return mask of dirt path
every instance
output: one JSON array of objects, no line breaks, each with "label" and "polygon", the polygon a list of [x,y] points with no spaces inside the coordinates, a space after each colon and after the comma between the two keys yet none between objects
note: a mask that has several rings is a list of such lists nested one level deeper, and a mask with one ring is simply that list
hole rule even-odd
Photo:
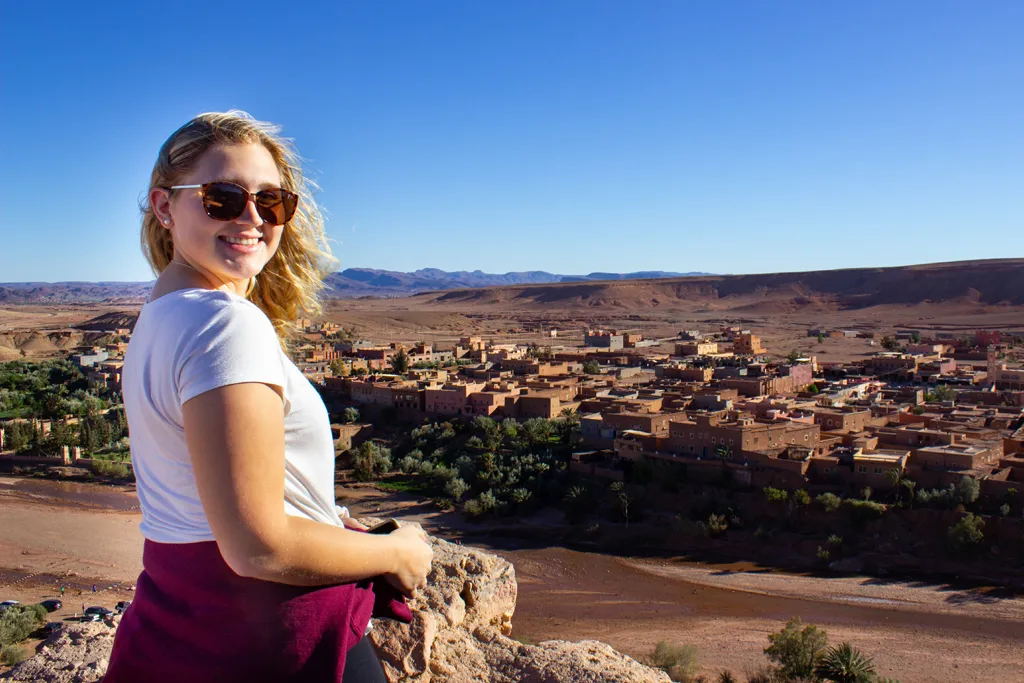
[{"label": "dirt path", "polygon": [[[596,638],[634,656],[647,655],[660,640],[696,645],[705,673],[716,674],[725,667],[737,674],[762,666],[767,634],[795,614],[826,629],[832,642],[849,640],[873,656],[880,672],[910,683],[939,681],[1024,682],[1020,651],[1024,643],[1024,599],[1004,592],[855,577],[823,578],[769,572],[747,565],[706,566],[665,561],[633,560],[552,548],[522,550],[490,549],[514,562],[520,584],[513,636],[528,640]],[[64,610],[53,617],[69,616],[87,603],[113,607],[117,600],[131,598],[130,588],[141,567],[142,538],[138,531],[137,501],[131,490],[0,477],[0,598],[33,601],[59,595],[59,585],[67,586]],[[339,503],[349,505],[355,515],[394,516],[423,523],[428,529],[445,537],[457,537],[475,527],[431,508],[414,498],[359,487],[339,489]]]}]

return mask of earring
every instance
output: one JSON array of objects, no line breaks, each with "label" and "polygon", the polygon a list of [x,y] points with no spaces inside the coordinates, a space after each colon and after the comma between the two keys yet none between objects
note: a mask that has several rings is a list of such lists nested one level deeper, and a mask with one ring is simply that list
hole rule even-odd
[{"label": "earring", "polygon": [[163,221],[165,225],[170,225],[170,220],[168,219],[166,219]]}]

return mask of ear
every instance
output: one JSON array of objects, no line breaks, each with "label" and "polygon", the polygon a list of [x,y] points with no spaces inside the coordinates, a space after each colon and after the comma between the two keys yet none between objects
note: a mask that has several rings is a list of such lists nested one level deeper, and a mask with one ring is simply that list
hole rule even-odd
[{"label": "ear", "polygon": [[149,192],[149,205],[154,213],[159,223],[165,227],[169,227],[168,222],[173,220],[170,211],[171,207],[170,196],[170,191],[162,188],[151,188]]}]

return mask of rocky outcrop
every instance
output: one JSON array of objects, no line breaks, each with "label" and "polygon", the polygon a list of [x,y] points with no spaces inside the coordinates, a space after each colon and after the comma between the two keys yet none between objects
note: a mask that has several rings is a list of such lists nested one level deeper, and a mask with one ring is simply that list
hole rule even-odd
[{"label": "rocky outcrop", "polygon": [[117,621],[106,623],[101,622],[64,625],[58,632],[51,634],[40,647],[37,655],[21,663],[0,677],[4,679],[18,682],[59,683],[92,683],[99,680],[106,672]]},{"label": "rocky outcrop", "polygon": [[[669,677],[659,670],[647,667],[597,641],[548,641],[533,645],[523,644],[509,637],[518,592],[513,565],[500,557],[475,549],[431,538],[435,556],[427,587],[411,602],[415,620],[408,625],[390,621],[375,621],[371,634],[390,680],[414,683],[466,683],[484,680],[499,683],[554,683],[563,681],[578,683],[669,683]],[[41,645],[39,654],[15,667],[0,678],[18,682],[39,681],[47,683],[94,683],[105,673],[117,623],[112,626],[100,623],[67,625]]]}]

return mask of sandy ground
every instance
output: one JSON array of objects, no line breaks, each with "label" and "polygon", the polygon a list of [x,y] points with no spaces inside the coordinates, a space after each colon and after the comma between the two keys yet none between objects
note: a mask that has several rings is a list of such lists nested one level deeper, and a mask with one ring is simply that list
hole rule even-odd
[{"label": "sandy ground", "polygon": [[[649,654],[659,640],[695,645],[707,674],[728,668],[738,675],[763,665],[767,634],[795,614],[826,629],[832,641],[849,640],[873,656],[880,671],[908,683],[939,681],[1024,681],[1020,650],[1024,642],[1024,599],[1003,591],[855,577],[821,578],[772,572],[750,565],[702,565],[672,561],[619,558],[555,548],[512,550],[490,547],[515,565],[520,589],[513,635],[526,641],[596,638],[638,658]],[[137,501],[130,487],[108,487],[0,477],[0,597],[28,602],[58,596],[60,585],[66,585],[65,608],[51,618],[69,618],[86,604],[113,607],[118,600],[131,599],[131,587],[141,567],[142,539],[138,531]],[[422,523],[431,531],[447,538],[481,538],[483,529],[437,511],[413,497],[383,493],[365,485],[338,488],[339,500],[357,515],[393,516]]]}]

